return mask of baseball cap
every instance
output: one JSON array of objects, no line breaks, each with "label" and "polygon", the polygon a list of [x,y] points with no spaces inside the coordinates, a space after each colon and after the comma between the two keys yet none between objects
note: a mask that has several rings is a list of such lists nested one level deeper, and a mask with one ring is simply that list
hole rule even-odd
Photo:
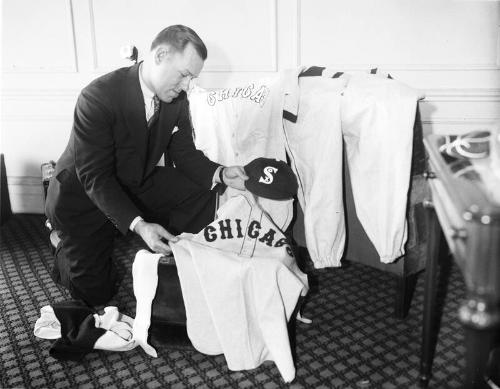
[{"label": "baseball cap", "polygon": [[265,158],[260,157],[253,160],[244,167],[245,172],[249,178],[245,182],[245,186],[247,190],[260,197],[276,200],[284,200],[292,198],[296,195],[298,187],[297,178],[289,166],[283,161],[277,159]]}]

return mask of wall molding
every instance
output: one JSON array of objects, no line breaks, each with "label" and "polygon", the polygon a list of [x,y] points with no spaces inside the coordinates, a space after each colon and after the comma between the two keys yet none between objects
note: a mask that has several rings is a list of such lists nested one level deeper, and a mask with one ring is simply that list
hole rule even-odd
[{"label": "wall molding", "polygon": [[[270,10],[269,15],[270,29],[272,34],[269,38],[271,43],[270,52],[270,64],[264,65],[259,65],[258,67],[252,68],[241,66],[232,68],[228,68],[224,66],[205,66],[202,72],[206,73],[243,72],[276,72],[278,69],[278,23],[277,0],[267,1]],[[93,73],[97,73],[101,74],[107,73],[123,65],[113,66],[100,65],[99,62],[97,47],[97,39],[95,29],[95,23],[94,0],[88,0],[90,20],[89,25],[90,31],[93,62]]]},{"label": "wall molding", "polygon": [[[500,71],[500,29],[498,33],[497,50],[495,61],[496,62],[463,64],[449,64],[433,63],[425,64],[385,63],[380,63],[376,64],[370,63],[346,64],[312,64],[304,63],[302,56],[301,31],[301,26],[302,22],[301,18],[302,0],[297,0],[297,9],[296,41],[297,66],[303,65],[312,66],[310,65],[324,66],[343,71],[365,71],[374,68],[378,68],[384,71],[399,71],[403,72],[407,71],[428,72],[479,72]],[[489,0],[492,1],[500,1],[500,0]]]},{"label": "wall molding", "polygon": [[72,0],[66,0],[64,1],[66,8],[67,24],[66,28],[70,38],[70,50],[73,64],[66,66],[38,67],[30,66],[16,67],[14,64],[10,67],[2,67],[1,72],[5,74],[15,74],[38,73],[48,74],[55,73],[78,73],[77,49],[76,46],[76,37],[74,25],[74,18]]},{"label": "wall molding", "polygon": [[443,88],[439,89],[429,89],[425,90],[426,97],[424,101],[431,102],[500,102],[500,88]]},{"label": "wall molding", "polygon": [[271,37],[272,41],[271,48],[271,62],[270,71],[278,71],[278,34],[279,36],[278,25],[277,0],[273,0],[271,3],[271,19],[274,24],[272,29],[274,32],[274,37]]},{"label": "wall molding", "polygon": [[65,122],[71,125],[73,117],[72,112],[64,115],[62,114],[48,114],[44,115],[38,114],[32,115],[10,114],[6,114],[2,116],[2,122],[16,122],[20,123],[25,122],[25,123],[40,122]]},{"label": "wall molding", "polygon": [[500,66],[495,63],[479,64],[400,64],[402,63],[395,64],[373,63],[362,63],[360,64],[316,64],[319,66],[324,66],[343,71],[366,71],[375,68],[377,68],[385,72],[393,71],[404,72],[422,71],[433,72],[454,72],[485,71],[500,71]]},{"label": "wall molding", "polygon": [[[420,104],[445,103],[481,102],[486,103],[496,103],[500,102],[500,88],[441,88],[422,90],[425,94],[425,99]],[[58,102],[73,103],[76,99],[81,90],[75,89],[33,89],[29,90],[19,89],[3,89],[0,94],[0,99],[3,103],[10,102],[16,103],[21,102],[25,103],[31,101]],[[55,108],[53,111],[32,113],[27,112],[12,114],[3,112],[2,121],[9,122],[30,122],[37,121],[48,122],[52,121],[57,122],[70,122],[72,117],[72,109],[62,114],[59,108]],[[491,119],[492,118],[479,118],[480,123]],[[448,121],[446,118],[436,120],[440,123]],[[473,118],[468,118],[464,120],[476,120]]]},{"label": "wall molding", "polygon": [[11,185],[16,186],[38,187],[42,187],[41,179],[41,175],[39,176],[17,176],[7,175],[7,181],[10,188]]},{"label": "wall molding", "polygon": [[3,89],[0,93],[0,99],[8,101],[25,101],[31,99],[39,99],[41,98],[51,100],[73,100],[81,91],[77,89],[31,89],[27,90],[23,89]]},{"label": "wall molding", "polygon": [[270,65],[260,65],[253,68],[241,66],[232,68],[227,68],[223,66],[219,67],[215,66],[207,66],[203,68],[203,73],[239,73],[262,72],[278,72],[278,23],[277,0],[267,1],[270,8],[269,17],[270,29],[272,34],[269,38],[271,42],[270,53]]},{"label": "wall molding", "polygon": [[295,9],[296,12],[294,16],[295,18],[294,22],[295,26],[295,30],[292,32],[295,40],[294,54],[296,62],[297,67],[301,66],[301,59],[302,57],[300,40],[301,34],[301,0],[296,0],[296,4]]},{"label": "wall molding", "polygon": [[[500,101],[500,88],[436,88],[434,89],[425,89],[426,101],[484,101],[495,102]],[[7,100],[17,100],[36,99],[41,98],[53,100],[70,100],[75,98],[80,93],[81,89],[46,89],[41,88],[37,89],[3,89],[0,93],[0,99]],[[203,73],[211,73],[204,70]]]},{"label": "wall molding", "polygon": [[[73,105],[80,91],[75,89],[71,90],[67,90],[61,89],[57,90],[47,89],[33,89],[29,90],[17,89],[4,89],[0,94],[0,101],[3,106],[3,112],[1,118],[1,122],[15,122],[19,123],[46,122],[66,122],[70,124],[73,117]],[[54,103],[54,108],[46,111],[38,110],[36,111],[32,110],[24,112],[17,110],[16,113],[6,113],[5,107],[6,103],[11,103],[15,106],[22,104],[36,104],[41,101],[48,103]],[[60,106],[56,103],[71,103],[71,108],[62,112]]]},{"label": "wall molding", "polygon": [[434,125],[432,124],[441,125],[490,125],[496,121],[500,120],[500,116],[465,116],[441,117],[438,116],[434,117],[425,118],[421,119],[421,123],[427,125]]},{"label": "wall molding", "polygon": [[96,37],[95,26],[94,7],[93,0],[88,0],[89,14],[89,22],[91,45],[92,51],[91,49],[92,55],[93,71],[96,72],[100,70],[98,63],[97,42]]},{"label": "wall molding", "polygon": [[[43,203],[43,188],[40,176],[7,176],[12,209],[14,213],[37,213],[44,214]],[[470,130],[464,127],[472,127],[472,129],[484,126],[490,126],[497,121],[500,120],[500,116],[470,116],[462,117],[457,115],[452,117],[436,117],[424,118],[420,121],[426,128],[454,126],[459,127],[459,132],[462,133]],[[447,131],[437,129],[439,133]]]},{"label": "wall molding", "polygon": [[43,214],[44,210],[43,187],[41,181],[41,177],[25,176],[7,176],[7,180],[9,189],[9,196],[13,213],[32,213]]}]

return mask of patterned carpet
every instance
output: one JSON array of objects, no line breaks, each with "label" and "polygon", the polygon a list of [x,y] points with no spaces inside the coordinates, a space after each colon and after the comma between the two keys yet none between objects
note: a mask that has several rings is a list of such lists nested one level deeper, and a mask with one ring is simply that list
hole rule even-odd
[{"label": "patterned carpet", "polygon": [[[98,351],[88,354],[82,362],[59,362],[48,355],[51,341],[37,338],[33,335],[33,327],[42,306],[69,298],[68,294],[51,281],[49,274],[53,261],[47,244],[42,215],[16,215],[1,227],[0,318],[0,387],[5,388],[161,388],[281,388],[417,388],[423,297],[423,276],[419,277],[409,316],[403,321],[392,317],[392,289],[394,282],[390,275],[355,263],[348,263],[341,269],[308,270],[313,286],[304,310],[304,315],[314,320],[310,325],[298,323],[296,329],[297,379],[290,385],[285,384],[273,363],[269,362],[251,371],[233,372],[228,370],[223,356],[207,356],[195,351],[160,348],[158,359],[150,358],[139,348],[123,353]],[[457,269],[452,266],[433,368],[433,376],[430,388],[459,388],[463,366],[463,332],[456,318],[458,303],[464,296],[462,279]],[[115,303],[123,313],[134,316],[135,304],[132,290],[131,261],[140,244],[136,237],[130,235],[117,241],[115,252],[123,280]]]}]

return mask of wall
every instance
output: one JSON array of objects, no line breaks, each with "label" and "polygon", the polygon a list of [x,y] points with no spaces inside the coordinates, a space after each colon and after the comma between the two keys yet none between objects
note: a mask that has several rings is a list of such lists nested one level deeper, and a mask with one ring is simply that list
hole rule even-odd
[{"label": "wall", "polygon": [[421,105],[422,118],[426,132],[457,132],[489,127],[500,114],[500,2],[465,0],[352,0],[348,1],[316,0],[188,0],[183,2],[166,0],[2,0],[1,59],[1,118],[0,149],[5,156],[13,212],[42,212],[42,189],[40,183],[40,164],[60,155],[68,139],[75,100],[80,89],[97,76],[128,63],[120,57],[120,47],[132,43],[144,54],[154,34],[167,25],[181,23],[193,27],[206,42],[210,54],[198,84],[208,88],[216,88],[246,81],[300,65],[321,65],[352,72],[378,67],[413,87],[425,90],[427,98]]}]

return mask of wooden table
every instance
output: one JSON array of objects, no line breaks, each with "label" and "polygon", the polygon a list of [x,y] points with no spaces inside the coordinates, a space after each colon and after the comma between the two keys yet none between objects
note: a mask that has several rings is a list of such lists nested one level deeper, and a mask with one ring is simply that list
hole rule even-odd
[{"label": "wooden table", "polygon": [[465,280],[467,296],[460,306],[458,317],[465,330],[466,365],[463,384],[465,388],[477,388],[488,387],[484,381],[485,369],[491,347],[500,328],[500,205],[491,190],[491,185],[485,185],[485,176],[490,181],[489,158],[478,160],[455,160],[445,157],[439,150],[439,146],[445,142],[445,137],[433,134],[426,137],[424,143],[429,160],[429,168],[427,176],[431,191],[432,199],[427,202],[428,232],[428,245],[425,287],[420,376],[420,386],[427,386],[431,378],[432,361],[437,337],[435,332],[436,322],[439,318],[436,309],[437,275],[443,256],[447,254],[446,243]]}]

